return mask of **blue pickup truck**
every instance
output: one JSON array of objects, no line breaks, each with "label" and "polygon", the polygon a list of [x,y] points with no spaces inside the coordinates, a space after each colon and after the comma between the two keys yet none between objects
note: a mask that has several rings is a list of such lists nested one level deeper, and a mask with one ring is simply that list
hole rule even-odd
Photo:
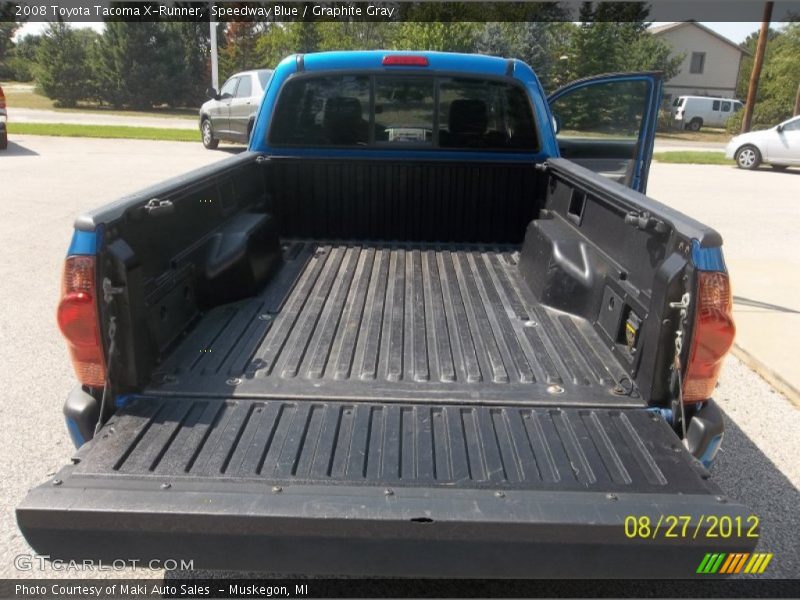
[{"label": "blue pickup truck", "polygon": [[[246,152],[157,185],[78,217],[66,261],[58,317],[79,381],[64,407],[69,432],[78,449],[69,465],[28,495],[17,509],[18,525],[35,551],[59,559],[187,559],[197,567],[293,573],[484,577],[693,575],[705,553],[752,550],[757,532],[745,508],[719,491],[707,471],[724,433],[721,413],[712,399],[722,360],[734,339],[730,288],[717,232],[645,196],[661,83],[657,73],[616,74],[578,81],[546,97],[531,67],[518,60],[448,53],[375,51],[292,55],[280,63],[269,84]],[[719,535],[719,522],[739,524],[733,536]]]}]

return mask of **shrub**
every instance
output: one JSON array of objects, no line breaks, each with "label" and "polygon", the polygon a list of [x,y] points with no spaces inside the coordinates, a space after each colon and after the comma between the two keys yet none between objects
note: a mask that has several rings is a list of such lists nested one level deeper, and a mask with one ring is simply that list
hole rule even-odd
[{"label": "shrub", "polygon": [[[761,102],[756,103],[751,122],[751,130],[767,129],[774,126],[792,116],[791,107],[786,106],[783,102],[772,100],[766,100]],[[744,114],[744,110],[740,110],[729,118],[726,124],[726,129],[729,133],[736,134],[740,133]]]}]

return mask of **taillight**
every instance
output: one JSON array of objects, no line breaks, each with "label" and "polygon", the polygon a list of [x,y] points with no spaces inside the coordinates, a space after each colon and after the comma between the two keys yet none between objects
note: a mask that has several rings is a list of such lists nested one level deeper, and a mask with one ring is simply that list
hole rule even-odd
[{"label": "taillight", "polygon": [[70,354],[77,377],[82,384],[93,387],[102,387],[105,382],[106,370],[98,319],[95,277],[95,259],[91,256],[71,256],[66,259],[63,276],[61,298],[57,311],[57,320],[60,329],[67,341]]},{"label": "taillight", "polygon": [[732,297],[728,275],[724,272],[716,271],[699,271],[696,298],[695,319],[692,342],[689,352],[688,361],[683,384],[683,399],[685,403],[702,401],[711,397],[719,376],[724,357],[732,345],[735,335],[735,327],[732,315]]},{"label": "taillight", "polygon": [[429,63],[427,57],[418,55],[385,55],[382,60],[382,65],[387,66],[414,66],[427,67]]}]

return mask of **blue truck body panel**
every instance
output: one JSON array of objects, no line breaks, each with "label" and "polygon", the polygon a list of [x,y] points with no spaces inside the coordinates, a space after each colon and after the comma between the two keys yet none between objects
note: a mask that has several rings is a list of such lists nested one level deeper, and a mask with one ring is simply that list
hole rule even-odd
[{"label": "blue truck body panel", "polygon": [[76,229],[73,234],[67,253],[68,256],[83,255],[87,255],[91,256],[97,254],[98,249],[102,246],[102,228],[90,232]]},{"label": "blue truck body panel", "polygon": [[698,270],[705,271],[712,271],[727,272],[726,265],[721,247],[714,247],[702,248],[698,240],[693,240],[691,256],[693,264]]}]

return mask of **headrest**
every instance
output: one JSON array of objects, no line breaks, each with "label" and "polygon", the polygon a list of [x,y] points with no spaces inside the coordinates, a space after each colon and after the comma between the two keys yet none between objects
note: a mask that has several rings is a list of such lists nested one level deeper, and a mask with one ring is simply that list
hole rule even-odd
[{"label": "headrest", "polygon": [[350,123],[362,117],[362,108],[361,103],[356,97],[332,97],[327,100],[325,107],[324,120],[326,124],[339,123]]},{"label": "headrest", "polygon": [[484,101],[473,99],[458,99],[452,101],[449,110],[449,131],[453,134],[463,134],[480,135],[485,132],[488,124],[487,107]]}]

